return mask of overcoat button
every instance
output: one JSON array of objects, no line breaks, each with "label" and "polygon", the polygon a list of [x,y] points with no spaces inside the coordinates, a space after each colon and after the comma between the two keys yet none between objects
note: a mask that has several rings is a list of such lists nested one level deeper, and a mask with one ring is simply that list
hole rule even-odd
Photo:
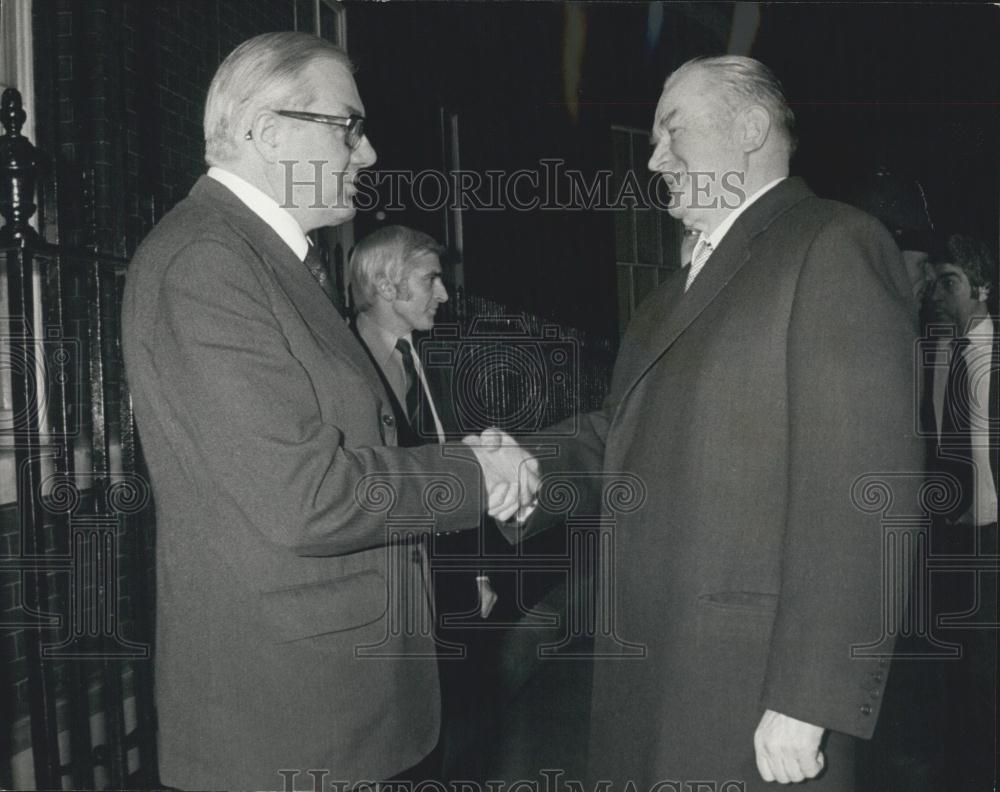
[{"label": "overcoat button", "polygon": [[388,427],[394,427],[395,423],[395,420],[393,416],[389,414],[382,414],[382,420],[383,424]]},{"label": "overcoat button", "polygon": [[860,705],[859,711],[862,715],[866,716],[870,715],[872,711],[872,707],[867,703]]}]

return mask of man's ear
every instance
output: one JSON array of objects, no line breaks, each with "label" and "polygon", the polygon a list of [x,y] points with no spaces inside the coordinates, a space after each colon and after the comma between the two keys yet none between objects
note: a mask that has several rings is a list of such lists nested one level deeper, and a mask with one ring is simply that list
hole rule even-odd
[{"label": "man's ear", "polygon": [[250,129],[251,140],[256,150],[264,160],[270,163],[276,163],[281,157],[279,151],[282,141],[283,131],[274,115],[267,111],[261,111],[253,118]]},{"label": "man's ear", "polygon": [[739,121],[736,128],[740,137],[739,144],[742,150],[748,153],[760,149],[767,140],[771,123],[770,115],[766,109],[759,105],[753,105],[740,112]]},{"label": "man's ear", "polygon": [[389,278],[383,275],[376,279],[376,291],[380,297],[390,302],[395,301],[397,294],[397,290],[395,285],[390,282]]},{"label": "man's ear", "polygon": [[976,288],[975,291],[975,299],[979,302],[985,302],[988,300],[990,293],[990,285],[983,285]]}]

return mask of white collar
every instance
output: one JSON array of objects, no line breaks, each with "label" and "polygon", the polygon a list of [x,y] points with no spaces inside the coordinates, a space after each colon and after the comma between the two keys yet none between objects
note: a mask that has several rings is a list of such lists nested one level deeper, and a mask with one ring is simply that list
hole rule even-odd
[{"label": "white collar", "polygon": [[991,346],[993,341],[993,322],[991,316],[985,316],[974,322],[970,327],[966,335],[970,340],[971,344],[975,346]]},{"label": "white collar", "polygon": [[288,212],[280,207],[275,200],[242,178],[218,166],[211,166],[206,174],[225,186],[253,212],[261,218],[291,249],[301,262],[305,260],[309,247],[309,242],[300,226]]},{"label": "white collar", "polygon": [[[717,249],[723,238],[742,213],[746,211],[751,205],[767,192],[787,177],[780,177],[764,185],[743,202],[740,206],[733,210],[716,228],[712,233],[706,237],[713,250]],[[701,234],[699,239],[704,239],[705,235]]]},{"label": "white collar", "polygon": [[405,338],[413,347],[412,332],[400,337],[395,335],[384,328],[371,318],[368,312],[362,312],[357,315],[356,321],[359,333],[369,348],[379,365],[385,370],[387,365],[396,349],[396,344],[399,338]]}]

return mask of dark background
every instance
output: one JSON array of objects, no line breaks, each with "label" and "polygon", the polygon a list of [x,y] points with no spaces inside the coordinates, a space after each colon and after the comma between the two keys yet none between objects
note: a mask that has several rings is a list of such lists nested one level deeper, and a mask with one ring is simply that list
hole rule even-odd
[{"label": "dark background", "polygon": [[[846,197],[880,164],[922,180],[937,228],[970,232],[998,247],[1000,116],[1000,8],[982,4],[712,3],[345,3],[348,40],[381,169],[442,168],[441,108],[458,115],[463,169],[537,169],[542,158],[557,158],[589,175],[613,166],[612,126],[648,129],[663,80],[670,70],[691,57],[736,51],[762,59],[782,78],[799,123],[800,148],[792,167],[823,196]],[[202,114],[206,89],[219,62],[240,42],[259,33],[292,28],[310,18],[311,0],[34,0],[35,93],[24,101],[37,126],[40,170],[40,228],[47,241],[129,257],[155,222],[183,197],[203,172]],[[614,212],[563,210],[526,212],[464,212],[464,268],[467,292],[511,309],[548,317],[613,343],[618,323]],[[0,698],[12,702],[10,719],[0,720],[0,756],[26,750],[31,741],[25,632],[17,628],[0,634]],[[65,332],[87,339],[99,317],[113,346],[118,335],[112,294],[101,317],[86,286],[88,271],[69,267],[59,291],[68,313],[90,318]],[[149,607],[135,594],[152,581],[150,555],[123,565],[119,620],[126,636],[147,640]],[[355,231],[359,237],[382,222],[406,222],[443,237],[444,215],[404,210],[379,219],[375,211],[358,213]],[[68,697],[78,688],[95,694],[100,667],[57,668],[56,696]],[[0,506],[0,553],[11,557],[22,530],[16,503]],[[17,621],[17,570],[0,580],[0,620]],[[109,414],[115,415],[122,385],[120,366],[104,372]],[[610,366],[601,358],[588,392],[600,393]],[[125,693],[143,688],[126,673]],[[13,787],[0,760],[0,785]],[[99,708],[83,702],[80,718]]]},{"label": "dark background", "polygon": [[[349,3],[348,35],[381,169],[441,168],[439,107],[459,113],[462,168],[538,169],[541,158],[557,157],[586,172],[611,167],[611,125],[648,129],[665,75],[689,57],[736,51],[764,60],[782,80],[798,120],[800,143],[793,167],[820,195],[845,198],[880,165],[921,180],[937,228],[965,231],[988,239],[995,248],[998,235],[997,142],[1000,138],[1000,9],[977,4],[832,4],[804,3],[749,4],[738,12],[731,3],[585,3],[570,10],[562,3]],[[532,212],[464,212],[466,286],[514,306],[611,336],[615,331],[614,230],[612,212],[540,211]],[[565,100],[564,44],[570,15],[585,19],[576,119]],[[386,222],[407,222],[440,234],[442,219],[410,211],[389,212]],[[371,213],[357,218],[358,236],[379,223]]]}]

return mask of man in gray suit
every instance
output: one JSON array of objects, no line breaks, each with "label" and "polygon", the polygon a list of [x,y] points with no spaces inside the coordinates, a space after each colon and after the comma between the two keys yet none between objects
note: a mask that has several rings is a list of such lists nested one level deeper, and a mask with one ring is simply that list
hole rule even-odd
[{"label": "man in gray suit", "polygon": [[[419,336],[434,328],[439,307],[449,299],[442,277],[443,247],[427,234],[399,225],[388,225],[360,239],[351,253],[347,276],[355,309],[354,328],[377,367],[394,402],[402,446],[444,442],[462,434],[451,366],[424,365]],[[488,554],[500,540],[494,527],[487,522],[478,530],[455,530],[433,538],[431,562],[436,609],[434,630],[443,643],[440,667],[444,719],[440,749],[440,778],[477,778],[490,729],[495,727],[497,705],[496,676],[497,630],[469,629],[469,619],[487,619],[499,599],[484,568],[474,566],[476,557]]]},{"label": "man in gray suit", "polygon": [[488,443],[397,448],[397,424],[376,371],[330,299],[324,271],[305,234],[313,229],[345,222],[353,216],[354,179],[377,158],[364,132],[364,109],[345,53],[321,39],[295,32],[261,35],[242,44],[221,64],[209,90],[205,114],[206,159],[211,169],[146,238],[129,267],[122,314],[125,364],[157,506],[157,588],[156,684],[162,782],[182,789],[313,788],[317,777],[348,782],[385,780],[413,766],[436,745],[439,723],[439,692],[429,620],[426,558],[419,537],[429,531],[477,526],[488,493],[489,513],[504,520],[529,503],[535,483],[534,464],[507,436],[491,431]]},{"label": "man in gray suit", "polygon": [[[670,213],[699,235],[690,266],[663,284],[641,307],[624,337],[605,410],[583,417],[578,439],[563,444],[560,467],[630,472],[645,482],[644,507],[615,517],[613,591],[616,601],[614,635],[598,636],[589,762],[593,780],[634,781],[638,788],[747,790],[809,779],[807,789],[847,790],[853,787],[852,739],[872,735],[889,661],[852,650],[883,636],[883,529],[852,495],[865,476],[907,482],[894,488],[894,508],[910,513],[922,460],[912,412],[912,346],[915,334],[910,286],[894,242],[877,220],[845,205],[819,199],[797,178],[789,177],[793,118],[779,84],[765,65],[736,56],[697,60],[680,67],[665,83],[653,121],[651,170],[661,173],[672,195]],[[643,645],[641,658],[621,650]]]}]

